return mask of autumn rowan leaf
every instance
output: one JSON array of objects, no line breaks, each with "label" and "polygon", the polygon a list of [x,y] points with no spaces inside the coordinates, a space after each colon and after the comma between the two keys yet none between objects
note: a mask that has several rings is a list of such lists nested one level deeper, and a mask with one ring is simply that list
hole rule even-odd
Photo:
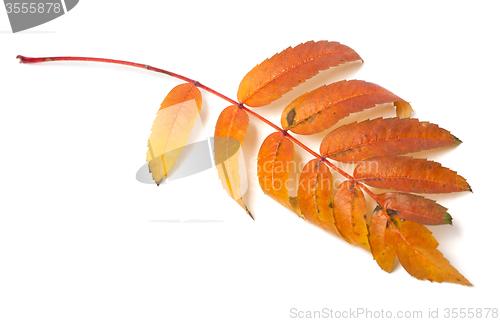
[{"label": "autumn rowan leaf", "polygon": [[360,163],[355,169],[353,175],[356,179],[365,183],[373,187],[409,192],[422,193],[444,193],[464,191],[471,191],[470,186],[463,177],[458,175],[456,172],[442,166],[436,162],[423,159],[416,159],[409,157],[387,156],[389,157],[378,157],[372,158]]},{"label": "autumn rowan leaf", "polygon": [[287,185],[289,180],[289,174],[293,160],[294,150],[293,143],[281,132],[276,132],[269,135],[264,141],[261,146],[258,154],[257,171],[260,186],[264,193],[301,216],[300,211],[296,206],[295,202],[291,203]]},{"label": "autumn rowan leaf", "polygon": [[352,49],[337,42],[321,41],[318,42],[310,41],[292,48],[289,48],[264,61],[252,69],[242,80],[239,86],[237,95],[238,101],[252,107],[257,107],[266,105],[279,98],[296,86],[308,79],[316,75],[319,71],[348,62],[361,60],[360,56]]},{"label": "autumn rowan leaf", "polygon": [[292,131],[294,133],[307,135],[321,132],[333,126],[341,119],[352,113],[358,112],[382,103],[404,102],[404,100],[379,85],[359,80],[351,80],[349,81],[341,81],[320,87],[310,92],[303,94],[290,103],[284,110],[281,117],[281,124],[284,129]]},{"label": "autumn rowan leaf", "polygon": [[297,195],[301,213],[303,214],[306,220],[327,231],[334,234],[339,235],[335,222],[333,214],[333,178],[329,168],[324,163],[317,159],[313,159],[306,164],[302,170],[299,181],[299,185]]},{"label": "autumn rowan leaf", "polygon": [[162,103],[153,124],[150,137],[148,141],[147,161],[149,162],[149,169],[156,183],[159,184],[166,179],[168,173],[175,163],[186,143],[187,139],[201,108],[202,100],[200,91],[192,84],[182,84],[173,88],[168,94]]},{"label": "autumn rowan leaf", "polygon": [[[281,116],[281,128],[246,106],[255,107],[269,104],[322,70],[348,62],[362,60],[353,49],[335,42],[323,41],[310,41],[292,48],[290,47],[257,65],[242,80],[239,86],[236,101],[192,79],[153,66],[112,59],[84,57],[45,57],[35,58],[18,56],[21,62],[30,64],[51,61],[91,61],[133,66],[173,77],[188,83],[177,86],[167,95],[154,122],[148,145],[147,162],[154,179],[158,184],[163,181],[179,156],[201,107],[200,88],[231,103],[219,116],[214,135],[214,158],[221,183],[230,196],[251,215],[241,197],[239,158],[241,146],[246,135],[249,114],[276,130],[263,141],[258,154],[257,174],[263,192],[308,221],[332,233],[338,233],[347,241],[371,251],[375,260],[384,271],[391,272],[396,256],[407,272],[418,279],[471,285],[443,256],[437,249],[438,243],[423,225],[452,224],[446,208],[427,198],[407,193],[445,193],[472,190],[465,179],[437,162],[400,156],[407,153],[460,144],[459,140],[447,131],[434,124],[411,119],[412,107],[408,102],[379,85],[359,80],[346,80],[323,86],[297,97],[284,110]],[[371,120],[345,125],[328,134],[322,143],[319,154],[290,134],[315,134],[331,127],[347,115],[385,103],[394,103],[397,118]],[[290,196],[288,190],[294,155],[294,145],[301,147],[315,158],[302,169],[297,197]],[[366,223],[366,206],[365,193],[378,203],[369,226]],[[344,162],[358,162],[352,176],[326,158]],[[346,179],[334,194],[330,168]],[[398,191],[376,194],[366,186]]]},{"label": "autumn rowan leaf", "polygon": [[323,140],[321,144],[320,151],[321,155],[338,161],[346,162],[361,161],[372,157],[381,156],[400,155],[435,148],[458,145],[462,142],[449,132],[434,124],[426,122],[420,122],[416,119],[409,119],[389,118],[385,119],[379,118],[374,120],[369,120],[359,123],[353,123],[342,126],[329,133]]},{"label": "autumn rowan leaf", "polygon": [[243,202],[240,187],[239,159],[238,159],[241,146],[245,137],[249,121],[248,114],[237,106],[232,105],[223,110],[219,116],[215,129],[214,138],[214,157],[218,174],[224,188],[233,199],[253,218],[251,213]]},{"label": "autumn rowan leaf", "polygon": [[337,189],[334,198],[334,216],[337,229],[345,240],[350,243],[361,247],[367,250],[370,250],[368,238],[368,230],[366,220],[366,202],[362,191],[354,181],[349,180],[343,182]]},{"label": "autumn rowan leaf", "polygon": [[370,228],[370,240],[372,248],[372,253],[379,266],[386,271],[390,273],[395,257],[396,253],[402,266],[409,274],[419,279],[425,279],[434,282],[446,282],[459,284],[469,286],[473,285],[452,266],[437,249],[438,244],[429,230],[422,225],[411,221],[397,218],[390,218],[385,209],[379,207],[375,210]]},{"label": "autumn rowan leaf", "polygon": [[433,200],[421,196],[397,192],[389,192],[378,195],[376,200],[383,208],[387,209],[387,213],[392,217],[413,221],[425,225],[429,225],[452,224],[452,218],[445,207],[441,206]]}]

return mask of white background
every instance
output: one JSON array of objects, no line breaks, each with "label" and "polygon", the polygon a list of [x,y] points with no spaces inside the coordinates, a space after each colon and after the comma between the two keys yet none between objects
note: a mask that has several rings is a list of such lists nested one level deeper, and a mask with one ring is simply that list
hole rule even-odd
[{"label": "white background", "polygon": [[[289,321],[291,308],[303,311],[328,309],[339,310],[405,311],[438,309],[442,318],[446,308],[498,308],[498,195],[495,191],[498,178],[498,127],[499,23],[496,1],[421,1],[417,2],[361,1],[86,1],[59,19],[17,34],[12,34],[5,10],[0,9],[0,185],[0,321]],[[19,54],[35,57],[73,55],[111,58],[143,63],[186,75],[235,99],[240,79],[258,63],[284,49],[309,40],[336,40],[356,50],[365,62],[328,71],[259,112],[279,124],[280,110],[301,92],[342,79],[362,79],[379,84],[412,103],[416,118],[438,124],[465,142],[457,147],[418,155],[441,162],[466,178],[475,192],[431,196],[447,207],[454,219],[453,226],[430,227],[440,244],[439,250],[475,287],[420,281],[408,275],[398,263],[392,275],[383,272],[369,254],[302,221],[261,192],[255,176],[255,159],[260,144],[272,129],[253,118],[243,147],[251,186],[244,198],[257,220],[253,222],[225,193],[212,170],[158,187],[137,182],[134,174],[144,163],[149,130],[162,99],[180,81],[144,70],[106,64],[61,62],[21,66],[15,58]],[[228,103],[204,91],[201,119],[210,136],[219,113]],[[392,107],[383,106],[348,120],[394,115]],[[302,139],[317,150],[321,136]],[[297,147],[297,159],[307,158]]]}]

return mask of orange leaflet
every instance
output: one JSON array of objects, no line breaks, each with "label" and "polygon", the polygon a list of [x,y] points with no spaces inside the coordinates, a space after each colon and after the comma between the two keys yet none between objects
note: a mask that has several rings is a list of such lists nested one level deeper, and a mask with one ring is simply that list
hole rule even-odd
[{"label": "orange leaflet", "polygon": [[369,120],[359,123],[353,123],[342,126],[332,131],[323,139],[320,149],[321,155],[335,160],[344,162],[361,161],[369,158],[378,156],[401,155],[428,149],[457,145],[462,142],[448,131],[443,129],[436,125],[426,122],[420,122],[416,119],[407,119],[391,118],[385,119],[379,118],[374,120]]},{"label": "orange leaflet", "polygon": [[331,233],[339,235],[335,223],[333,212],[333,200],[332,196],[333,188],[333,178],[329,168],[324,163],[317,159],[313,159],[306,164],[301,172],[297,196],[301,212],[307,220]]},{"label": "orange leaflet", "polygon": [[334,216],[337,228],[344,239],[350,243],[361,247],[367,250],[370,250],[368,238],[368,230],[366,222],[366,202],[362,191],[354,181],[348,180],[350,181],[344,181],[337,189],[334,199]]},{"label": "orange leaflet", "polygon": [[147,160],[149,163],[149,169],[156,183],[159,184],[164,181],[168,173],[175,163],[186,143],[187,139],[201,108],[202,100],[200,91],[192,84],[182,84],[173,88],[168,94],[162,103],[153,124],[148,142]]},{"label": "orange leaflet", "polygon": [[348,62],[361,60],[361,58],[355,51],[348,47],[337,42],[321,41],[318,42],[310,41],[292,48],[289,48],[264,61],[252,69],[242,80],[239,86],[237,95],[238,101],[252,107],[257,107],[266,105],[279,98],[296,86],[308,79],[316,75],[319,71]]},{"label": "orange leaflet", "polygon": [[214,136],[214,156],[219,177],[224,188],[233,199],[253,218],[253,217],[241,198],[239,164],[239,152],[242,144],[245,137],[249,122],[249,118],[246,112],[234,105],[232,105],[223,110],[219,116],[216,124]]},{"label": "orange leaflet", "polygon": [[259,179],[259,183],[264,193],[298,214],[300,217],[300,212],[296,206],[296,202],[292,201],[289,195],[287,185],[288,185],[290,168],[293,161],[294,150],[293,143],[281,132],[276,132],[269,135],[264,141],[261,146],[258,154],[257,173]]},{"label": "orange leaflet", "polygon": [[445,207],[441,206],[433,200],[425,198],[421,196],[406,193],[392,192],[388,192],[378,195],[377,196],[377,202],[386,209],[388,214],[392,217],[396,217],[425,225],[429,225],[452,224],[452,218]]},{"label": "orange leaflet", "polygon": [[341,119],[352,113],[361,111],[365,109],[373,107],[377,104],[397,102],[405,102],[404,100],[379,85],[359,80],[351,80],[333,83],[329,85],[320,87],[308,93],[303,94],[289,104],[284,110],[281,117],[281,123],[283,128],[298,134],[313,134],[321,132],[331,127]]},{"label": "orange leaflet", "polygon": [[473,285],[452,266],[437,249],[438,244],[428,229],[417,223],[408,220],[404,220],[397,218],[390,218],[385,209],[379,207],[375,211],[370,229],[370,240],[372,247],[372,253],[379,266],[386,271],[390,273],[395,257],[396,253],[401,264],[408,273],[418,279],[424,279],[435,282],[446,282],[459,284],[469,286]]},{"label": "orange leaflet", "polygon": [[372,158],[358,164],[353,173],[354,178],[367,184],[373,187],[409,192],[422,193],[445,193],[463,191],[471,191],[470,186],[463,177],[458,175],[456,172],[442,166],[439,163],[423,159],[416,159],[409,157],[388,156]]},{"label": "orange leaflet", "polygon": [[389,273],[391,272],[396,256],[397,236],[391,228],[390,230],[389,217],[384,209],[378,207],[374,212],[370,223],[369,232],[369,240],[371,247],[373,258],[383,270]]}]

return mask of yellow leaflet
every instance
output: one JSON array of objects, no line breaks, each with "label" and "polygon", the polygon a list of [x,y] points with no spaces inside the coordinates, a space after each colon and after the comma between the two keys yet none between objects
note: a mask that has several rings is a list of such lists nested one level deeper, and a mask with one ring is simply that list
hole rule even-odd
[{"label": "yellow leaflet", "polygon": [[166,97],[158,113],[151,129],[151,134],[148,143],[147,160],[149,163],[149,168],[154,180],[158,184],[164,181],[168,173],[175,163],[187,141],[188,136],[198,115],[201,104],[201,96],[198,89],[190,84],[183,84],[174,88]]}]

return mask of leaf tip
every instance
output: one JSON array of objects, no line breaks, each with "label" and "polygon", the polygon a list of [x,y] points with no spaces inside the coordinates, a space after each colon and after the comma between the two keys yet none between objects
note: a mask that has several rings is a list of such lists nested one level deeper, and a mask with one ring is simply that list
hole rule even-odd
[{"label": "leaf tip", "polygon": [[235,200],[247,213],[255,222],[255,219],[243,201],[242,198],[237,199],[239,200]]},{"label": "leaf tip", "polygon": [[253,220],[255,221],[255,219],[252,214],[245,205],[245,209],[247,213],[252,219]]},{"label": "leaf tip", "polygon": [[[373,256],[373,260],[376,261],[377,264],[381,270],[389,274],[391,274],[393,270],[394,264],[395,263],[385,264],[383,262],[379,262],[375,256],[374,254]],[[372,253],[373,255],[373,252]]]},{"label": "leaf tip", "polygon": [[394,104],[396,108],[396,113],[398,118],[399,117],[401,119],[406,118],[410,118],[413,110],[410,104],[411,103],[409,103],[405,101],[395,101]]},{"label": "leaf tip", "polygon": [[452,221],[453,219],[451,215],[447,212],[446,214],[445,212],[444,218],[444,222],[445,224],[449,224],[452,225]]},{"label": "leaf tip", "polygon": [[461,276],[461,278],[457,277],[456,276],[456,281],[454,283],[465,286],[471,287],[474,285],[468,281],[465,277]]}]

